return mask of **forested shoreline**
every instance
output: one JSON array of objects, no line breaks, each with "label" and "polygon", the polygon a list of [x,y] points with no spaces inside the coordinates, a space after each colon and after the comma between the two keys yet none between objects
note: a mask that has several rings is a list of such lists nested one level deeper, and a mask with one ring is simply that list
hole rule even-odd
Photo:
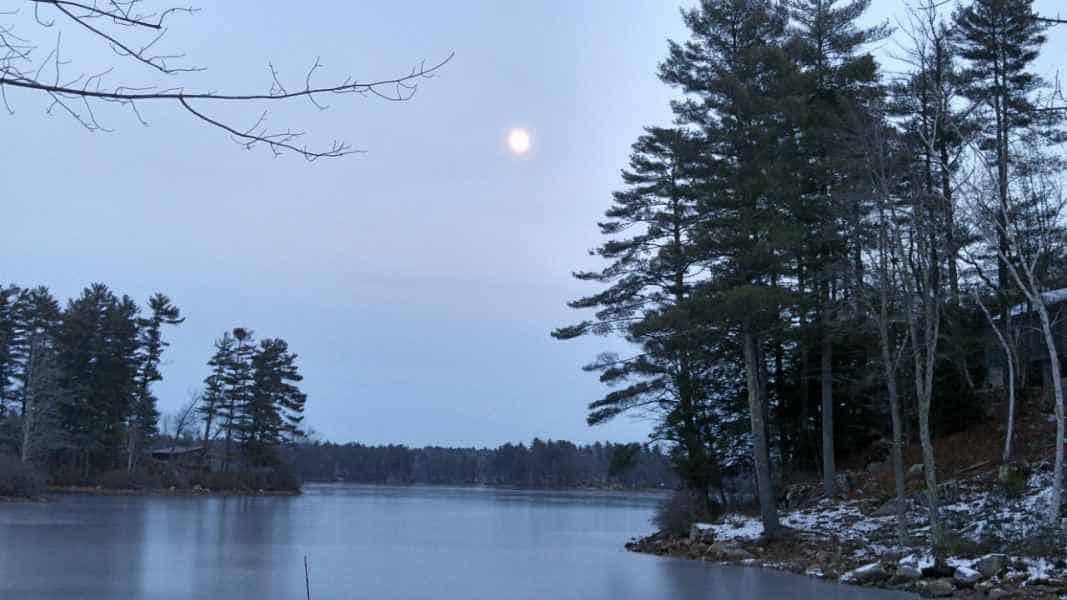
[{"label": "forested shoreline", "polygon": [[221,335],[207,364],[203,388],[169,419],[167,431],[161,431],[161,416],[153,386],[161,380],[167,328],[179,326],[185,317],[165,294],[152,295],[145,310],[127,295],[118,295],[102,283],[94,283],[62,306],[46,287],[0,286],[0,496],[34,496],[46,485],[121,488],[297,489],[298,483],[280,457],[279,449],[304,437],[300,427],[306,398],[296,385],[302,378],[284,339],[266,338],[257,343],[251,330],[239,327]]},{"label": "forested shoreline", "polygon": [[433,447],[413,448],[401,445],[369,446],[355,443],[345,444],[321,443],[296,445],[291,449],[289,455],[295,474],[304,481],[379,484],[491,485],[538,488],[579,488],[674,489],[678,482],[667,456],[659,447],[634,444],[596,443],[589,445],[578,445],[565,441],[535,439],[529,445],[508,443],[496,448],[463,448]]},{"label": "forested shoreline", "polygon": [[[968,0],[955,5],[927,0],[903,8],[896,26],[863,24],[871,0],[705,0],[681,11],[690,38],[671,42],[657,76],[675,91],[672,124],[648,126],[636,142],[599,228],[606,241],[592,251],[606,266],[574,274],[596,290],[570,303],[581,320],[551,332],[558,339],[614,335],[634,345],[630,352],[603,353],[584,367],[612,389],[588,405],[591,426],[634,413],[653,417],[653,440],[669,444],[674,467],[688,491],[664,511],[675,533],[698,521],[716,522],[739,507],[720,492],[729,477],[754,479],[763,540],[789,538],[788,511],[796,497],[805,497],[834,519],[849,511],[880,509],[895,520],[890,554],[928,551],[939,574],[962,547],[1061,555],[1067,541],[1063,517],[1064,423],[1063,363],[1067,260],[1063,181],[1066,101],[1059,87],[1042,79],[1034,65],[1057,20],[1036,14],[1032,0]],[[995,422],[997,458],[978,461],[965,480],[934,451],[952,435],[989,427]],[[1007,509],[1028,527],[999,533],[961,521],[959,486],[968,487],[971,500]],[[888,473],[888,487],[876,490],[885,507],[840,503],[861,493],[839,463],[846,460],[871,474]],[[1040,424],[1019,432],[1016,427],[1021,399],[1033,402],[1027,422]],[[707,546],[697,539],[678,553],[704,553]],[[817,480],[818,497],[793,492]],[[1016,447],[1023,435],[1035,451],[1024,455]],[[913,447],[921,456],[910,466],[903,457]]]}]

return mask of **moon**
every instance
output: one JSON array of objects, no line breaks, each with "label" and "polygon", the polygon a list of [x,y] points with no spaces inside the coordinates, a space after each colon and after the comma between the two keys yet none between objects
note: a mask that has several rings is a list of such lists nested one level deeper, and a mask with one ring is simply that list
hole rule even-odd
[{"label": "moon", "polygon": [[509,131],[507,137],[507,142],[509,150],[516,155],[521,155],[526,154],[529,150],[531,145],[531,141],[529,133],[526,129],[520,128],[516,128]]}]

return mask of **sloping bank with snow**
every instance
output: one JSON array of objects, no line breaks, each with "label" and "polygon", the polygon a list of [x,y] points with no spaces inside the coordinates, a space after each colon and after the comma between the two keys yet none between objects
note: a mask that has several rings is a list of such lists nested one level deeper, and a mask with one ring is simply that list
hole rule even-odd
[{"label": "sloping bank with snow", "polygon": [[929,525],[919,493],[908,498],[908,538],[904,547],[898,543],[892,506],[859,495],[837,500],[821,499],[782,514],[785,533],[773,540],[761,540],[762,526],[757,518],[730,513],[718,523],[695,523],[686,537],[661,533],[627,543],[628,550],[710,561],[758,565],[848,583],[916,592],[929,597],[1022,598],[1067,598],[1067,565],[1063,534],[1054,532],[1043,520],[1048,513],[1050,473],[1038,467],[1026,481],[1025,489],[1006,493],[997,488],[994,474],[986,474],[942,487],[943,501],[942,517],[949,532],[947,569],[935,570],[932,556],[922,549],[929,547]]}]

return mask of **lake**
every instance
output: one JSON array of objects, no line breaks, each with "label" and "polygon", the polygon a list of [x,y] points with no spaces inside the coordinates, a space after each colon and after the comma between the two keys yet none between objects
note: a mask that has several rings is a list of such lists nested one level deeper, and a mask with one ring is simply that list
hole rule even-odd
[{"label": "lake", "polygon": [[0,504],[0,598],[94,600],[128,599],[295,600],[305,599],[304,556],[309,555],[311,592],[313,599],[446,600],[499,599],[650,600],[807,598],[860,600],[905,598],[898,594],[838,586],[807,578],[750,568],[728,567],[628,553],[622,547],[629,537],[651,532],[650,517],[659,498],[656,494],[392,486],[308,485],[300,497],[129,497],[57,496],[50,504]]}]

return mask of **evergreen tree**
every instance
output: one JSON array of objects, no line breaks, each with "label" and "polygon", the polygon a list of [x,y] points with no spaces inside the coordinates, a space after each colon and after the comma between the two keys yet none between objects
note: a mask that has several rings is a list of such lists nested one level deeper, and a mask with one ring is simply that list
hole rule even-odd
[{"label": "evergreen tree", "polygon": [[614,354],[603,354],[585,370],[600,371],[603,383],[622,386],[589,405],[588,423],[596,425],[633,410],[653,411],[657,418],[656,436],[678,445],[678,464],[688,485],[708,499],[709,486],[718,482],[718,462],[703,433],[708,413],[708,374],[714,364],[703,350],[691,306],[693,286],[699,261],[694,242],[694,228],[698,225],[693,178],[701,157],[700,139],[683,129],[648,128],[633,146],[629,168],[621,173],[627,188],[614,194],[614,204],[606,213],[608,220],[600,224],[601,233],[612,238],[594,252],[611,263],[601,271],[575,273],[576,278],[608,285],[606,289],[594,295],[569,303],[575,309],[596,309],[595,319],[553,331],[554,338],[569,339],[584,335],[618,333],[642,350],[635,356],[623,359]]},{"label": "evergreen tree", "polygon": [[58,360],[62,374],[62,387],[69,396],[60,411],[61,421],[75,452],[74,458],[80,465],[82,477],[88,478],[93,468],[114,468],[118,463],[118,457],[125,438],[125,426],[137,388],[139,338],[138,307],[128,296],[118,298],[104,285],[98,283],[86,288],[80,297],[69,302],[58,328],[57,341]]},{"label": "evergreen tree", "polygon": [[278,460],[274,449],[288,439],[293,439],[301,434],[299,427],[302,418],[306,397],[294,384],[303,380],[295,363],[297,355],[289,352],[287,343],[280,339],[266,339],[261,341],[258,349],[252,359],[253,381],[250,400],[246,408],[248,425],[241,431],[241,442],[246,455],[252,464],[269,464]]},{"label": "evergreen tree", "polygon": [[159,367],[164,349],[169,345],[162,337],[162,325],[178,325],[184,321],[178,308],[172,304],[170,298],[158,292],[149,299],[149,306],[152,316],[139,320],[140,334],[140,361],[136,392],[127,424],[127,471],[132,472],[138,456],[146,441],[152,438],[158,431],[159,412],[156,406],[157,400],[151,390],[152,384],[163,379]]},{"label": "evergreen tree", "polygon": [[794,22],[789,43],[792,55],[798,59],[800,72],[793,95],[803,100],[793,107],[800,143],[795,172],[802,184],[789,209],[795,220],[806,227],[801,260],[808,272],[802,293],[812,299],[799,308],[806,312],[808,306],[817,307],[820,366],[822,435],[822,466],[825,494],[832,495],[835,487],[834,410],[834,339],[840,322],[850,318],[848,297],[854,297],[863,273],[863,241],[868,238],[864,218],[870,209],[863,205],[868,178],[857,158],[855,139],[869,103],[881,95],[876,62],[863,48],[889,35],[885,27],[861,28],[856,24],[870,4],[870,0],[790,0],[790,11]]},{"label": "evergreen tree", "polygon": [[[962,74],[965,83],[963,93],[992,117],[981,131],[981,148],[988,154],[988,163],[996,166],[996,196],[1001,209],[996,213],[1002,216],[999,229],[1005,229],[1004,217],[1010,217],[1014,203],[1011,197],[1011,171],[1015,161],[1012,151],[1013,140],[1044,118],[1056,119],[1055,110],[1042,118],[1031,97],[1044,83],[1031,69],[1046,39],[1045,32],[1049,24],[1038,19],[1031,0],[975,0],[955,13],[958,53],[968,63]],[[1002,322],[1007,322],[1009,301],[1007,294],[1012,285],[1004,259],[998,258],[998,291],[1001,296],[1000,309]],[[996,256],[1006,255],[1008,243],[1002,230],[998,235]]]},{"label": "evergreen tree", "polygon": [[229,471],[233,446],[249,427],[249,408],[251,403],[254,380],[254,368],[252,362],[255,352],[254,333],[246,328],[238,327],[233,329],[234,347],[225,364],[222,379],[225,391],[221,408],[219,412],[225,433],[224,442],[223,471]]},{"label": "evergreen tree", "polygon": [[204,421],[204,427],[202,439],[205,450],[217,434],[220,427],[220,422],[225,423],[228,419],[228,399],[226,383],[226,373],[233,358],[236,346],[236,340],[226,331],[222,337],[215,341],[215,352],[207,364],[211,367],[211,372],[204,380],[205,388],[197,408],[198,413]]},{"label": "evergreen tree", "polygon": [[698,210],[701,216],[699,241],[705,275],[699,294],[706,321],[720,331],[725,348],[731,348],[745,375],[752,440],[752,454],[765,533],[772,536],[779,527],[770,461],[767,404],[766,342],[769,333],[781,331],[783,307],[792,301],[778,281],[787,272],[797,229],[776,201],[782,191],[774,186],[785,163],[785,140],[791,139],[784,102],[789,96],[786,85],[794,76],[794,69],[783,48],[787,15],[780,4],[766,0],[708,0],[682,14],[693,37],[683,45],[671,41],[668,59],[660,66],[661,79],[685,92],[688,97],[672,105],[680,122],[700,129],[707,145],[709,161],[701,182]]}]

